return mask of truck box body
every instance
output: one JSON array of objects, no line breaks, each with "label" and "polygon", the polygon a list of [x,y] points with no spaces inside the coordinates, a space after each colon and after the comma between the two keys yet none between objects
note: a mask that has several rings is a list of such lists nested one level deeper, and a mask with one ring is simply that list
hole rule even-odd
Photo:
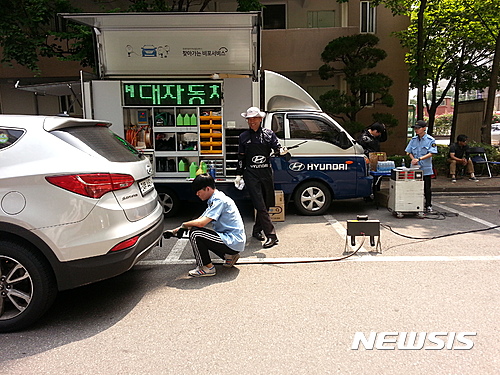
[{"label": "truck box body", "polygon": [[362,147],[335,121],[325,113],[308,93],[292,81],[276,73],[260,70],[260,12],[235,13],[75,14],[67,14],[63,17],[94,27],[99,55],[99,77],[82,82],[85,117],[113,122],[112,130],[149,156],[155,169],[155,185],[164,202],[166,214],[173,214],[183,199],[197,199],[189,189],[190,177],[189,167],[203,163],[217,167],[217,187],[236,199],[248,199],[246,192],[237,190],[233,185],[238,154],[238,135],[249,127],[241,115],[250,105],[259,107],[267,112],[262,126],[272,129],[277,135],[282,145],[290,149],[293,158],[288,161],[280,157],[272,158],[276,190],[283,190],[287,200],[293,200],[302,214],[311,215],[325,213],[333,199],[365,197],[371,194],[372,179]]}]

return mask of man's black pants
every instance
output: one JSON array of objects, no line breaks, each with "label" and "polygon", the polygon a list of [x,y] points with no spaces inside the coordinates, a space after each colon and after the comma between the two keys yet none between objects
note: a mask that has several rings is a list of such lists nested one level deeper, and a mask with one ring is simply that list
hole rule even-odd
[{"label": "man's black pants", "polygon": [[425,203],[424,205],[426,208],[432,206],[431,199],[432,196],[431,191],[431,175],[427,175],[423,177],[424,185],[424,195]]},{"label": "man's black pants", "polygon": [[192,227],[189,233],[189,240],[191,244],[196,261],[197,266],[201,267],[212,262],[209,252],[209,250],[218,255],[221,259],[225,259],[225,254],[233,255],[239,253],[236,251],[231,249],[224,243],[216,232],[208,228]]}]

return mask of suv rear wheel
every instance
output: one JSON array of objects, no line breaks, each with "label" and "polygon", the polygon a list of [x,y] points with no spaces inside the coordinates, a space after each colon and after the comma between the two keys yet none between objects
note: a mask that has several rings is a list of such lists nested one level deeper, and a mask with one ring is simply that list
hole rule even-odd
[{"label": "suv rear wheel", "polygon": [[31,324],[44,314],[52,304],[57,294],[56,284],[51,270],[44,259],[27,247],[17,243],[8,241],[0,241],[0,332],[8,332],[21,329]]}]

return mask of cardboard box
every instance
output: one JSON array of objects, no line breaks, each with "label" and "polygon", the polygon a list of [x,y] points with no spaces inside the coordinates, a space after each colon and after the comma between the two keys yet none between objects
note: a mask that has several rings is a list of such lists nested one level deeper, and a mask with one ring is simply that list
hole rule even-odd
[{"label": "cardboard box", "polygon": [[283,191],[275,191],[275,206],[270,207],[269,210],[270,217],[272,222],[281,222],[285,221],[285,206],[284,195]]},{"label": "cardboard box", "polygon": [[387,156],[385,152],[371,152],[370,154],[369,152],[370,168],[372,171],[376,171],[377,169],[378,160],[379,161],[385,161],[387,160]]},{"label": "cardboard box", "polygon": [[281,222],[285,221],[285,208],[284,195],[283,191],[275,191],[275,206],[271,207],[270,207],[269,211],[271,219],[271,221],[276,222]]}]

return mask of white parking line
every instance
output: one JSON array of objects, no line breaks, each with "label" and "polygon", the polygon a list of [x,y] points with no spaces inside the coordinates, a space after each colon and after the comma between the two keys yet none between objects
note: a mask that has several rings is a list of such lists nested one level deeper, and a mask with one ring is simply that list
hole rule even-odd
[{"label": "white parking line", "polygon": [[[356,255],[339,262],[354,262],[358,261],[377,262],[449,262],[472,261],[500,261],[500,256],[381,256],[371,256],[367,255],[359,256]],[[298,263],[331,262],[335,262],[337,258],[330,257],[324,258],[264,258],[248,257],[239,259],[237,265],[250,264],[289,264]],[[167,262],[164,260],[141,261],[137,264],[149,266],[154,265],[182,265],[195,264],[195,259],[180,259]],[[222,260],[214,260],[213,264],[222,264]]]},{"label": "white parking line", "polygon": [[[442,209],[444,209],[450,212],[454,213],[487,226],[490,227],[496,226],[499,224],[495,224],[481,219],[476,217],[454,209],[441,204],[433,203],[433,206],[436,206]],[[496,228],[493,230],[497,230],[500,231],[500,228]]]},{"label": "white parking line", "polygon": [[179,239],[178,239],[168,255],[163,262],[168,263],[173,262],[179,260],[181,255],[189,241],[190,240],[183,238]]},{"label": "white parking line", "polygon": [[[488,256],[389,256],[375,255],[369,252],[362,246],[356,255],[341,261],[362,261],[385,262],[427,262],[460,261],[500,261],[500,255]],[[186,246],[189,239],[182,238],[177,241],[168,255],[164,260],[146,260],[136,263],[140,265],[150,266],[155,265],[182,265],[195,264],[195,259],[179,259]],[[244,257],[239,259],[238,264],[275,264],[325,262],[333,262],[337,260],[337,257],[314,258],[305,257],[271,258]],[[440,208],[459,215],[482,224],[489,227],[498,225],[454,209],[441,204],[434,203],[433,205]],[[347,236],[347,229],[331,215],[323,216],[344,241]],[[214,260],[213,263],[218,264],[222,264],[222,260]],[[500,230],[500,228],[495,228],[495,230]]]}]

